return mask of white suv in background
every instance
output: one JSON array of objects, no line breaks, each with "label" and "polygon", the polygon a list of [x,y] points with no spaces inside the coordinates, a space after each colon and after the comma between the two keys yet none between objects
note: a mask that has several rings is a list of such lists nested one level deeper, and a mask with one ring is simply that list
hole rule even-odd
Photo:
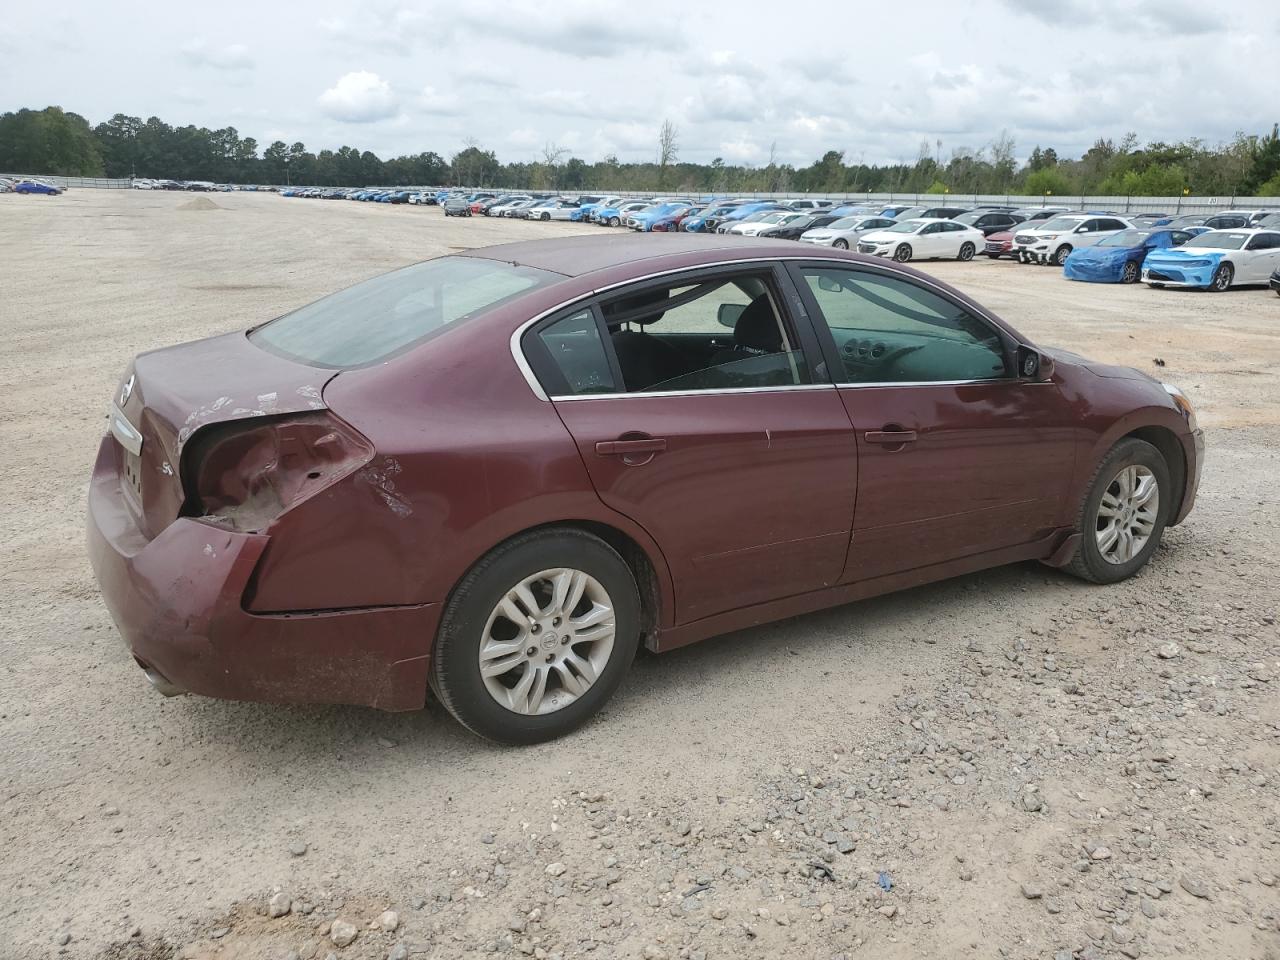
[{"label": "white suv in background", "polygon": [[1073,250],[1094,245],[1106,237],[1133,227],[1131,222],[1119,216],[1090,214],[1064,214],[1015,232],[1010,253],[1021,262],[1060,265]]}]

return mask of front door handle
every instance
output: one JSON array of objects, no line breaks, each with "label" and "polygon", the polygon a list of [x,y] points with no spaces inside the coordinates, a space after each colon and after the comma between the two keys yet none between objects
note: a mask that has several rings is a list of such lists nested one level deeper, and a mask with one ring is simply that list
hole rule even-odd
[{"label": "front door handle", "polygon": [[645,438],[641,439],[615,440],[611,441],[600,441],[595,444],[595,452],[601,456],[629,456],[639,454],[653,454],[666,451],[667,441],[663,438]]},{"label": "front door handle", "polygon": [[870,443],[894,446],[898,446],[917,441],[917,431],[910,430],[884,429],[877,431],[869,431],[864,434],[864,439]]}]

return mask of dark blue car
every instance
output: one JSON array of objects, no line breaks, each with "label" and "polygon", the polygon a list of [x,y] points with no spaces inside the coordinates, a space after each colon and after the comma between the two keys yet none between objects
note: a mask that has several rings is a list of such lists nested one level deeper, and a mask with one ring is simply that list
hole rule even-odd
[{"label": "dark blue car", "polygon": [[1142,262],[1151,250],[1180,246],[1192,238],[1193,234],[1185,230],[1162,227],[1123,230],[1105,238],[1096,244],[1071,251],[1064,263],[1064,275],[1067,279],[1103,283],[1136,283],[1140,278]]}]

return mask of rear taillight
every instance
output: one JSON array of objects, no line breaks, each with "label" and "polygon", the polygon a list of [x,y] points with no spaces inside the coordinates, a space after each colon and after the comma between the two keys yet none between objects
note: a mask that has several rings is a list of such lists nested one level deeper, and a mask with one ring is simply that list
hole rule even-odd
[{"label": "rear taillight", "polygon": [[239,531],[260,531],[288,509],[356,471],[370,461],[375,450],[367,439],[325,410],[217,424],[197,432],[183,450],[183,485],[187,495],[183,515],[205,518]]}]

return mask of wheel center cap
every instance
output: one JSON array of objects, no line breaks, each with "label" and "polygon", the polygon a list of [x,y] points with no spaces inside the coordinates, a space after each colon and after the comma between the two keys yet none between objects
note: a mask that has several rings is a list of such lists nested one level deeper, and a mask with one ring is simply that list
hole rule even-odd
[{"label": "wheel center cap", "polygon": [[547,633],[541,640],[541,647],[545,650],[552,650],[559,644],[559,637],[553,633]]}]

